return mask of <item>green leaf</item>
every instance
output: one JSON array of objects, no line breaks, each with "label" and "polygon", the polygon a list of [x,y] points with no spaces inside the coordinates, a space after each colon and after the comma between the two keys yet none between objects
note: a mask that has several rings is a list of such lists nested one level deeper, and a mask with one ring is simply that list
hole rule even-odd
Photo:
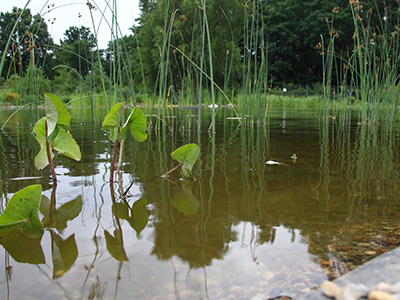
[{"label": "green leaf", "polygon": [[[46,106],[46,116],[48,120],[50,111],[48,111],[48,108],[53,107],[51,106],[47,107],[50,100],[56,108],[57,114],[58,116],[55,123],[66,129],[70,129],[70,124],[71,116],[62,100],[60,99],[56,96],[52,94],[48,93],[45,94]],[[55,114],[52,110],[50,114]],[[55,109],[51,108],[51,110]],[[50,131],[49,134],[51,133]]]},{"label": "green leaf", "polygon": [[58,117],[58,113],[56,105],[52,102],[50,98],[45,95],[45,99],[46,117],[48,130],[47,132],[47,136],[50,136],[53,132],[57,124]]},{"label": "green leaf", "polygon": [[194,165],[198,158],[200,150],[197,144],[188,144],[183,146],[182,146],[175,150],[171,155],[172,158],[176,160],[181,164],[183,164],[181,168],[181,172],[184,177],[189,178],[193,178],[193,175],[191,171]]},{"label": "green leaf", "polygon": [[64,155],[77,161],[81,160],[81,153],[79,147],[76,142],[73,138],[70,133],[62,129],[60,129],[58,134],[57,136],[54,140],[52,144],[53,148],[57,151]]},{"label": "green leaf", "polygon": [[107,248],[112,257],[119,261],[128,261],[128,259],[125,251],[123,246],[122,233],[121,231],[116,229],[114,232],[115,237],[111,235],[108,231],[104,231],[106,242]]},{"label": "green leaf", "polygon": [[148,218],[149,214],[148,214],[146,206],[149,202],[145,199],[141,198],[134,203],[132,207],[132,215],[130,223],[132,227],[136,232],[138,236],[141,232],[146,226],[148,222]]},{"label": "green leaf", "polygon": [[146,117],[143,112],[140,108],[136,106],[132,111],[126,122],[123,127],[129,126],[132,136],[136,141],[141,142],[147,139],[147,122]]},{"label": "green leaf", "polygon": [[69,237],[65,240],[52,231],[51,233],[52,243],[52,250],[53,272],[53,279],[61,276],[69,270],[76,260],[78,256],[78,250],[74,234]]},{"label": "green leaf", "polygon": [[119,114],[123,107],[124,103],[122,101],[121,103],[117,103],[111,108],[109,112],[106,116],[102,124],[102,130],[106,130],[109,129],[116,127],[119,125],[120,118]]},{"label": "green leaf", "polygon": [[[40,209],[41,212],[44,216],[42,222],[46,227],[51,227],[55,228],[60,231],[65,229],[67,226],[67,221],[73,220],[75,218],[79,215],[82,209],[82,199],[81,195],[76,198],[64,204],[60,207],[50,216],[50,199],[44,196],[42,198]],[[50,220],[53,222],[50,224]]]},{"label": "green leaf", "polygon": [[[35,167],[39,170],[41,170],[45,168],[49,163],[47,155],[46,144],[46,128],[45,130],[46,122],[46,117],[43,117],[37,121],[32,131],[41,148],[39,152],[35,158]],[[52,158],[54,157],[54,153],[50,150],[50,154]]]},{"label": "green leaf", "polygon": [[149,202],[145,199],[141,198],[134,203],[131,209],[129,207],[125,202],[117,203],[116,204],[118,217],[121,219],[124,219],[128,221],[133,229],[135,230],[138,236],[146,226],[148,222],[148,214],[146,206]]},{"label": "green leaf", "polygon": [[16,262],[22,263],[37,264],[45,264],[45,257],[41,245],[41,236],[37,238],[29,238],[23,234],[21,232],[19,229],[17,229],[0,236],[0,243]]},{"label": "green leaf", "polygon": [[28,237],[41,237],[43,233],[42,229],[42,225],[39,219],[38,214],[41,197],[42,188],[41,185],[31,185],[19,191],[12,196],[0,218],[0,235],[17,227],[22,226],[21,229],[22,233]]},{"label": "green leaf", "polygon": [[200,204],[198,200],[193,194],[191,189],[189,185],[183,185],[182,187],[183,191],[180,195],[172,200],[172,202],[176,209],[181,212],[185,214],[191,215],[195,214],[198,210]]},{"label": "green leaf", "polygon": [[[120,128],[119,138],[118,136],[119,141],[125,140],[127,136],[128,130],[128,128],[127,127],[124,127]],[[112,140],[115,141],[115,140],[116,139]],[[113,129],[112,131],[114,131]]]},{"label": "green leaf", "polygon": [[120,136],[119,132],[119,128],[118,127],[114,127],[112,128],[111,128],[109,136],[111,141],[114,142],[118,139],[119,141]]}]

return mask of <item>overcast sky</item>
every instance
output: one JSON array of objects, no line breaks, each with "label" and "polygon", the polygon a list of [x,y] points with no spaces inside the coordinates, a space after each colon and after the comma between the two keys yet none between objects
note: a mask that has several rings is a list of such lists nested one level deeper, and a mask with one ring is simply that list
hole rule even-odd
[{"label": "overcast sky", "polygon": [[[91,28],[91,32],[94,32],[89,10],[85,0],[30,0],[28,7],[33,15],[40,13],[47,23],[49,32],[52,36],[55,43],[59,44],[60,39],[63,39],[64,33],[70,26],[74,26],[78,27],[83,26]],[[111,33],[109,27],[111,25],[107,24],[106,20],[101,18],[103,12],[109,22],[112,20],[110,8],[107,8],[107,2],[111,7],[113,4],[113,0],[89,0],[97,8],[92,11],[94,18],[94,22],[98,36],[100,48],[105,49],[109,40],[111,40]],[[117,7],[117,18],[122,35],[132,34],[129,29],[134,23],[135,18],[139,17],[139,9],[138,0],[115,0]],[[0,12],[10,12],[14,6],[23,8],[29,0],[0,0]]]}]

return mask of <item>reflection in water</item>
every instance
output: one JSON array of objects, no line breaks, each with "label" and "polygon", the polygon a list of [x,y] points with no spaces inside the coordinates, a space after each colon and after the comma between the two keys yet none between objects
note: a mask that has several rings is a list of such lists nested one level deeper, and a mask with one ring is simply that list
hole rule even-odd
[{"label": "reflection in water", "polygon": [[[383,127],[364,127],[351,122],[348,112],[338,113],[335,119],[313,111],[270,110],[268,127],[247,116],[240,126],[229,109],[219,111],[216,133],[208,135],[209,111],[188,110],[175,111],[177,118],[168,118],[168,110],[164,111],[164,120],[168,125],[150,131],[149,141],[141,144],[126,139],[119,186],[107,183],[112,146],[98,121],[92,129],[90,111],[75,111],[76,123],[72,125],[73,135],[81,147],[82,161],[78,163],[57,156],[57,207],[51,218],[45,211],[52,201],[43,198],[43,219],[52,226],[39,241],[29,240],[21,249],[32,243],[43,252],[33,260],[21,252],[21,258],[0,254],[6,270],[12,270],[12,282],[7,272],[0,275],[1,297],[22,298],[28,294],[34,299],[92,299],[97,298],[114,299],[249,299],[254,296],[273,297],[284,295],[294,297],[307,292],[327,278],[332,278],[348,271],[367,260],[399,244],[399,237],[394,229],[398,226],[399,160],[395,135]],[[14,192],[30,184],[40,183],[50,199],[51,188],[49,172],[23,167],[32,163],[37,149],[29,147],[33,138],[26,129],[18,130],[10,124],[0,136],[0,156],[5,162],[0,168],[3,207]],[[193,169],[196,181],[183,181],[177,171],[167,179],[159,177],[175,165],[170,153],[180,146],[195,141],[201,148],[200,158]],[[1,244],[11,254],[16,244],[2,240]],[[266,165],[267,160],[279,161],[280,165]],[[197,117],[201,115],[205,122],[199,122]]]}]

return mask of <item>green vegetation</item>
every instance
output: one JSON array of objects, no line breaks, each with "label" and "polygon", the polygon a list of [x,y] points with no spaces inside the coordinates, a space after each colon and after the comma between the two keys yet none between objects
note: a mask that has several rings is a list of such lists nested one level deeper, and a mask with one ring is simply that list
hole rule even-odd
[{"label": "green vegetation", "polygon": [[8,203],[4,211],[0,216],[0,235],[18,228],[20,228],[24,235],[34,238],[42,235],[42,226],[38,215],[41,198],[42,189],[40,185],[31,185],[15,193]]},{"label": "green vegetation", "polygon": [[163,175],[164,176],[168,175],[176,169],[180,168],[182,176],[185,178],[193,179],[194,177],[192,173],[192,169],[198,158],[200,151],[198,144],[187,144],[178,148],[172,153],[171,152],[171,157],[179,162],[179,165],[178,165]]},{"label": "green vegetation", "polygon": [[[49,35],[46,22],[41,15],[32,16],[28,8],[13,8],[12,12],[1,12],[0,17],[0,49],[2,59],[0,69],[2,91],[0,96],[3,103],[20,105],[44,103],[41,95],[48,91],[55,93],[67,104],[94,107],[101,105],[110,108],[115,103],[123,101],[131,105],[141,104],[156,107],[157,122],[165,123],[166,112],[163,108],[168,105],[189,106],[212,105],[210,131],[215,132],[215,117],[218,105],[241,106],[241,118],[250,114],[261,120],[268,117],[268,106],[321,106],[328,115],[333,115],[338,107],[350,105],[358,110],[363,123],[396,119],[399,46],[399,1],[355,1],[341,0],[336,2],[311,0],[300,2],[292,0],[269,1],[219,0],[198,1],[172,0],[161,1],[139,0],[141,14],[130,35],[120,37],[115,12],[109,23],[114,35],[106,49],[98,49],[97,35],[88,28],[72,26],[66,29],[64,38],[57,46]],[[91,3],[88,8],[91,12],[95,6]]]},{"label": "green vegetation", "polygon": [[136,141],[141,142],[147,139],[147,123],[146,118],[143,112],[139,107],[135,107],[131,112],[125,123],[121,127],[122,117],[122,112],[124,108],[124,103],[121,102],[114,105],[106,116],[102,124],[102,130],[110,130],[110,140],[114,143],[114,147],[111,165],[110,174],[110,183],[114,182],[114,176],[115,164],[117,156],[118,144],[120,148],[119,156],[118,165],[117,171],[119,171],[121,163],[122,158],[123,142],[126,138],[128,129],[130,131],[132,136]]},{"label": "green vegetation", "polygon": [[45,100],[46,116],[39,119],[32,130],[41,148],[35,159],[35,167],[40,170],[49,165],[54,184],[57,182],[54,163],[55,151],[57,151],[66,156],[78,161],[81,159],[81,153],[79,147],[69,132],[71,116],[62,101],[52,94],[45,94]]}]

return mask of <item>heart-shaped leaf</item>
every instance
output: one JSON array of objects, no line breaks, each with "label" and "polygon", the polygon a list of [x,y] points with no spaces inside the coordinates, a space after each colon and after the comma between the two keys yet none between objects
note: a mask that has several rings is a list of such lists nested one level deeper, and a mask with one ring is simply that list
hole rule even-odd
[{"label": "heart-shaped leaf", "polygon": [[43,233],[42,229],[42,225],[39,219],[38,214],[41,197],[42,188],[41,185],[31,185],[15,193],[9,201],[4,211],[0,217],[0,234],[10,231],[20,226],[23,234],[30,238],[41,237]]},{"label": "heart-shaped leaf", "polygon": [[[45,168],[49,163],[47,155],[46,144],[46,117],[43,117],[37,121],[32,131],[41,148],[39,152],[35,158],[35,167],[39,170],[41,170]],[[54,157],[53,151],[49,151],[52,158]]]},{"label": "heart-shaped leaf", "polygon": [[40,206],[40,211],[44,216],[42,220],[42,224],[46,227],[55,228],[60,231],[65,229],[67,226],[67,221],[73,220],[75,218],[79,215],[82,209],[82,196],[80,195],[75,199],[70,201],[64,204],[58,208],[54,211],[50,217],[50,199],[45,196],[42,196],[42,200]]},{"label": "heart-shaped leaf", "polygon": [[73,138],[70,133],[62,129],[59,129],[59,132],[57,136],[54,140],[52,144],[53,148],[57,151],[64,155],[77,161],[81,160],[81,154],[80,149],[76,142]]},{"label": "heart-shaped leaf", "polygon": [[122,232],[119,230],[115,230],[114,233],[115,237],[111,235],[108,231],[104,231],[106,242],[107,248],[112,257],[119,261],[128,261],[128,259],[126,253],[124,249],[122,237]]},{"label": "heart-shaped leaf", "polygon": [[116,103],[110,110],[108,114],[106,116],[102,124],[102,130],[112,129],[113,128],[118,126],[119,124],[120,118],[119,114],[123,107],[124,103],[122,102],[118,103]]},{"label": "heart-shaped leaf", "polygon": [[185,145],[180,147],[174,151],[171,155],[172,158],[176,160],[181,164],[182,164],[181,171],[182,175],[187,178],[193,178],[192,170],[193,166],[197,160],[199,155],[200,150],[198,145],[196,144],[187,144]]},{"label": "heart-shaped leaf", "polygon": [[69,237],[65,240],[64,240],[59,236],[52,231],[51,233],[52,243],[52,250],[53,272],[53,279],[61,276],[69,270],[76,260],[78,256],[78,250],[74,234]]},{"label": "heart-shaped leaf", "polygon": [[47,95],[45,95],[45,101],[46,117],[48,130],[47,132],[47,136],[50,136],[53,132],[57,124],[58,117],[58,113],[56,105],[55,105]]},{"label": "heart-shaped leaf", "polygon": [[177,197],[172,200],[172,202],[176,209],[181,212],[185,214],[191,215],[196,213],[198,210],[200,204],[197,198],[191,193],[182,193]]},{"label": "heart-shaped leaf", "polygon": [[[55,120],[57,124],[66,129],[70,129],[70,124],[71,116],[62,100],[60,99],[56,96],[52,94],[48,93],[45,94],[46,108],[46,116],[49,123],[49,118],[54,119],[54,116],[56,116]],[[49,130],[48,135],[50,135],[52,131]],[[54,107],[56,111],[54,113]]]},{"label": "heart-shaped leaf", "polygon": [[16,262],[22,263],[37,264],[45,264],[45,257],[41,245],[41,236],[37,238],[29,238],[22,233],[18,228],[5,234],[0,236],[0,243]]},{"label": "heart-shaped leaf", "polygon": [[143,112],[140,108],[136,106],[132,111],[123,127],[129,126],[132,136],[136,141],[141,142],[147,139],[147,122],[146,117]]}]

